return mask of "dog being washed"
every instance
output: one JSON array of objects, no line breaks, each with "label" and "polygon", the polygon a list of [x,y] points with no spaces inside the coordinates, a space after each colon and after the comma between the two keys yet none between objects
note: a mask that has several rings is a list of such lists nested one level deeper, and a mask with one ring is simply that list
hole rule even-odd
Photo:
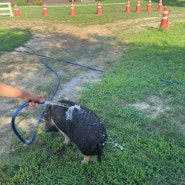
[{"label": "dog being washed", "polygon": [[65,138],[63,142],[64,144],[68,144],[70,140],[74,142],[85,158],[81,162],[83,163],[93,162],[97,161],[101,162],[101,158],[103,149],[106,144],[107,135],[104,127],[102,123],[96,114],[92,111],[86,107],[75,103],[75,102],[64,100],[60,100],[57,104],[49,106],[47,112],[45,116],[46,124],[45,129],[49,132],[55,132],[60,131]]}]

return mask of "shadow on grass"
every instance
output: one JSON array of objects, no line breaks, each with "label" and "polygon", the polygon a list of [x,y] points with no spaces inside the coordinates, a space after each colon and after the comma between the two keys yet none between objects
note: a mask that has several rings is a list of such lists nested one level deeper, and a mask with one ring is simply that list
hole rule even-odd
[{"label": "shadow on grass", "polygon": [[29,30],[27,29],[23,29],[25,30],[18,28],[10,28],[0,27],[0,51],[11,51],[16,47],[20,45],[22,45],[26,42],[31,38],[31,34]]}]

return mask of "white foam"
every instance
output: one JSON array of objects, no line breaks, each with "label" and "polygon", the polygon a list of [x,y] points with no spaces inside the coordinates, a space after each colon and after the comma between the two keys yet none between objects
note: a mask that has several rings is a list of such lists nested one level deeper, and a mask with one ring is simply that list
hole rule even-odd
[{"label": "white foam", "polygon": [[72,106],[68,108],[68,111],[66,111],[66,120],[72,120],[73,114],[73,112],[75,108],[79,110],[81,109],[80,106],[81,105],[74,105],[76,106]]}]

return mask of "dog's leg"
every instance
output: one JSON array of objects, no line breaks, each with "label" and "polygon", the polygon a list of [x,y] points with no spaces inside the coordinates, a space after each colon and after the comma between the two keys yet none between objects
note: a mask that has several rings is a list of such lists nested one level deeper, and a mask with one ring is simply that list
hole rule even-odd
[{"label": "dog's leg", "polygon": [[59,129],[52,118],[51,119],[52,124],[54,124],[59,131],[64,137],[63,145],[64,144],[68,144],[70,140],[70,138],[63,132]]},{"label": "dog's leg", "polygon": [[70,142],[70,138],[68,136],[66,137],[65,138],[63,142],[63,144],[68,144]]},{"label": "dog's leg", "polygon": [[63,144],[68,144],[70,142],[70,138],[63,132],[60,130],[59,129],[60,133],[64,136],[64,139]]},{"label": "dog's leg", "polygon": [[91,156],[85,156],[84,154],[84,159],[80,162],[83,163],[87,163],[91,161]]},{"label": "dog's leg", "polygon": [[90,159],[91,162],[97,162],[97,156],[96,155],[92,155]]},{"label": "dog's leg", "polygon": [[84,159],[80,162],[82,163],[95,162],[97,162],[97,156],[96,155],[92,155],[86,156],[84,154]]}]

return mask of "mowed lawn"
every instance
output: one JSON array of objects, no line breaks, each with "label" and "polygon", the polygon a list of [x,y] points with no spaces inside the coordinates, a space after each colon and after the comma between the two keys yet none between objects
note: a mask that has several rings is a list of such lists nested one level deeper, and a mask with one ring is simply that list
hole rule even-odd
[{"label": "mowed lawn", "polygon": [[[174,1],[170,3],[163,1],[170,8],[169,29],[165,30],[150,26],[135,31],[135,25],[130,25],[112,33],[121,42],[126,43],[120,60],[115,63],[109,62],[109,66],[104,70],[108,71],[103,75],[102,81],[94,84],[87,84],[86,89],[82,93],[80,103],[87,106],[97,113],[106,127],[108,138],[107,144],[103,152],[102,160],[102,164],[80,164],[80,155],[74,143],[67,147],[62,144],[62,138],[59,134],[53,138],[53,134],[38,130],[36,140],[32,146],[24,147],[15,137],[12,141],[12,146],[14,150],[7,156],[0,156],[0,184],[19,184],[23,185],[30,184],[83,185],[108,185],[139,184],[154,185],[158,184],[167,185],[181,185],[185,184],[185,90],[185,25],[184,12],[185,10],[183,1]],[[113,18],[113,13],[107,14],[103,13],[101,17],[82,13],[75,17],[71,17],[64,12],[65,21],[60,21],[65,24],[79,25],[85,27],[91,25],[104,24],[118,20],[129,21],[135,21],[139,17],[142,23],[147,23],[141,19],[146,17],[146,12],[142,12],[138,16],[133,12],[128,15],[124,16],[121,10]],[[11,51],[16,46],[21,45],[27,41],[30,37],[30,32],[27,30],[7,28],[0,28],[0,34],[9,35],[11,37],[0,37],[1,43],[6,43],[6,45],[0,47],[0,51]],[[18,31],[21,42],[17,43],[14,39],[11,39]],[[31,21],[35,19],[34,12],[30,12],[33,16],[23,17],[19,19],[27,19]],[[40,19],[51,19],[59,21],[60,18],[56,15],[52,17],[46,18],[40,17]],[[154,1],[153,5],[156,9],[158,1]],[[155,17],[158,12],[152,12],[151,16]],[[88,7],[90,12],[94,11],[93,7]],[[107,5],[106,12],[110,11]],[[20,8],[26,11],[25,7]],[[144,1],[145,5],[147,5],[147,1]]]}]

